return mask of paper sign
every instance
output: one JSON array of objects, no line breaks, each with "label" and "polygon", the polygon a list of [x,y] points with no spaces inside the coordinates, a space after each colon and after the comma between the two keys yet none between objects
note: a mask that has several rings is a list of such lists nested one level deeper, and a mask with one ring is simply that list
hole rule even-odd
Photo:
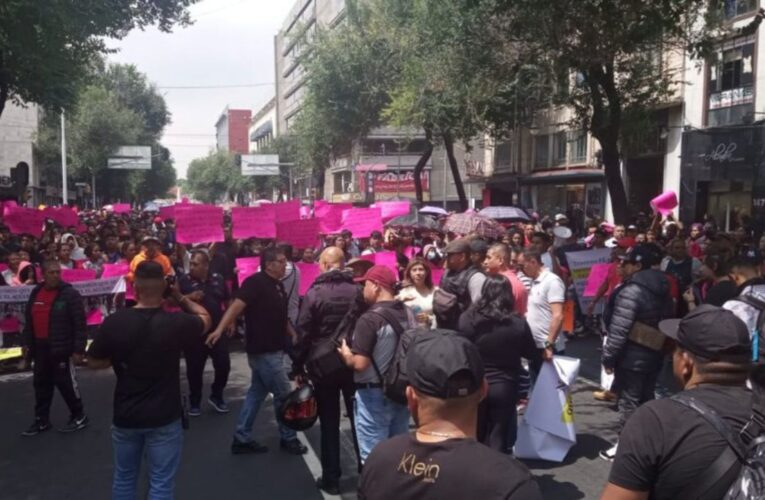
[{"label": "paper sign", "polygon": [[76,212],[66,207],[55,208],[53,207],[48,207],[43,212],[46,218],[50,219],[65,228],[72,226],[77,226],[80,222]]},{"label": "paper sign", "polygon": [[113,204],[113,211],[115,214],[119,214],[128,213],[130,212],[132,208],[130,204],[124,203],[120,203],[122,204]]},{"label": "paper sign", "polygon": [[320,230],[322,234],[333,234],[341,232],[343,211],[353,208],[351,204],[327,204],[314,210],[314,216],[321,221],[320,224]]},{"label": "paper sign", "polygon": [[13,234],[29,234],[37,238],[41,237],[45,217],[44,212],[38,210],[19,207],[5,207],[4,219],[5,223]]},{"label": "paper sign", "polygon": [[175,211],[176,219],[176,239],[178,243],[223,242],[224,238],[222,225],[223,215],[223,208],[209,205],[190,205],[177,206]]},{"label": "paper sign", "polygon": [[577,297],[581,310],[586,311],[593,297],[587,297],[584,293],[587,281],[591,268],[596,264],[608,263],[611,259],[611,249],[606,248],[572,252],[566,252],[566,257],[574,284]]},{"label": "paper sign", "polygon": [[293,200],[285,202],[272,204],[275,214],[275,220],[277,223],[293,221],[300,219],[300,210],[301,204],[300,200]]},{"label": "paper sign", "polygon": [[94,280],[96,279],[96,270],[76,269],[71,269],[61,268],[61,279],[66,282],[70,283]]},{"label": "paper sign", "polygon": [[274,215],[273,205],[265,205],[261,207],[236,207],[232,208],[233,237],[238,239],[257,238],[276,238],[275,213]]},{"label": "paper sign", "polygon": [[299,262],[295,264],[300,272],[300,280],[299,295],[304,296],[310,287],[321,273],[318,263],[309,263]]},{"label": "paper sign", "polygon": [[586,297],[595,297],[599,288],[608,277],[610,266],[610,264],[604,263],[594,264],[590,270],[586,283],[583,294]]},{"label": "paper sign", "polygon": [[403,252],[405,256],[411,260],[412,259],[422,250],[420,249],[422,248],[409,246],[405,248]]},{"label": "paper sign", "polygon": [[386,222],[396,217],[409,214],[411,206],[409,201],[381,201],[371,205],[371,208],[381,208],[381,221]]},{"label": "paper sign", "polygon": [[8,316],[0,319],[0,332],[9,333],[21,332],[21,323],[18,318],[12,316]]},{"label": "paper sign", "polygon": [[97,308],[88,312],[86,318],[86,322],[88,326],[92,326],[99,325],[103,322],[103,315],[100,309],[101,308]]},{"label": "paper sign", "polygon": [[104,264],[103,269],[102,278],[107,278],[120,276],[124,276],[129,273],[129,264],[125,263],[117,263],[113,264]]},{"label": "paper sign", "polygon": [[432,280],[434,284],[434,285],[439,286],[441,279],[444,274],[445,270],[442,268],[433,268],[431,269],[432,275]]},{"label": "paper sign", "polygon": [[353,209],[344,210],[342,214],[342,229],[351,231],[352,235],[357,238],[367,238],[374,231],[382,231],[383,227],[380,208],[351,208]]},{"label": "paper sign", "polygon": [[288,242],[298,249],[312,248],[317,245],[320,221],[316,219],[304,219],[279,224],[277,230],[277,239]]},{"label": "paper sign", "polygon": [[251,257],[247,258],[236,258],[236,266],[238,274],[238,282],[240,286],[246,278],[260,271],[260,257]]},{"label": "paper sign", "polygon": [[174,219],[175,217],[175,205],[170,205],[172,206],[168,206],[160,207],[159,214],[160,217],[164,220],[170,219]]},{"label": "paper sign", "polygon": [[398,277],[399,275],[398,269],[397,256],[396,252],[387,251],[383,252],[378,252],[372,255],[374,258],[375,265],[380,265],[385,266],[392,270],[395,276]]},{"label": "paper sign", "polygon": [[340,215],[342,215],[342,211],[353,208],[352,203],[328,203],[321,200],[317,200],[314,205],[314,217],[319,218],[324,217],[330,213],[335,212],[339,212]]}]

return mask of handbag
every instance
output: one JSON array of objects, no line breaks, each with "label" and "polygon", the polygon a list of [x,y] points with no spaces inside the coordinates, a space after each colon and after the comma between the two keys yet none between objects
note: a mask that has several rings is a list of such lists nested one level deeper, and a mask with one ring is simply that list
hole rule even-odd
[{"label": "handbag", "polygon": [[323,380],[334,376],[339,373],[350,370],[347,366],[337,350],[341,345],[340,338],[347,328],[348,324],[354,322],[348,317],[352,314],[348,313],[340,322],[331,336],[321,338],[314,340],[309,350],[305,366],[309,376],[314,383],[319,383]]},{"label": "handbag", "polygon": [[658,329],[636,320],[628,335],[628,340],[647,348],[658,352],[663,350],[667,337]]}]

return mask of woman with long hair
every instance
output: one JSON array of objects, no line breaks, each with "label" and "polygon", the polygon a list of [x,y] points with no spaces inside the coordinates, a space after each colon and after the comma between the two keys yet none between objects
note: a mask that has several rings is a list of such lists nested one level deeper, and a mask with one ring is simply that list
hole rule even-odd
[{"label": "woman with long hair", "polygon": [[435,316],[433,313],[433,300],[435,289],[432,278],[432,274],[431,267],[424,258],[416,257],[410,260],[404,271],[404,287],[397,296],[397,299],[405,303],[414,313],[418,322],[430,328],[435,328]]},{"label": "woman with long hair", "polygon": [[488,394],[479,407],[478,430],[478,439],[491,448],[504,453],[511,454],[517,435],[516,405],[518,397],[518,383],[521,370],[521,356],[531,361],[539,357],[529,326],[523,318],[513,312],[514,300],[510,284],[503,275],[487,276],[481,298],[470,306],[461,316],[459,322],[458,333],[475,343],[483,359],[486,378],[489,384]]}]

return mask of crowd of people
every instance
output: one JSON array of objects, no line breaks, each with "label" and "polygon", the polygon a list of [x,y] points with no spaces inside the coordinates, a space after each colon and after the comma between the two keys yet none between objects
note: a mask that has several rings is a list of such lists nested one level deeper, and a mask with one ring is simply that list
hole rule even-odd
[{"label": "crowd of people", "polygon": [[[17,332],[3,331],[4,348],[18,344],[34,367],[35,419],[23,435],[34,436],[52,428],[49,416],[55,387],[69,406],[71,420],[59,430],[72,433],[89,425],[73,368],[85,358],[92,368],[113,367],[117,377],[112,438],[115,454],[113,498],[133,499],[144,448],[150,457],[150,498],[170,498],[180,460],[184,418],[203,414],[203,374],[207,358],[211,358],[215,374],[207,401],[214,412],[230,412],[224,393],[229,375],[231,338],[242,336],[252,378],[231,439],[232,454],[266,453],[269,449],[253,436],[253,426],[260,408],[270,393],[277,416],[295,385],[313,384],[320,426],[322,474],[316,487],[332,495],[340,492],[340,443],[341,401],[351,423],[360,477],[359,498],[539,498],[539,490],[528,470],[513,457],[519,417],[543,365],[566,352],[566,341],[587,334],[603,336],[602,366],[614,381],[593,397],[617,403],[620,439],[600,455],[613,463],[604,499],[680,498],[680,492],[695,486],[696,498],[720,498],[736,474],[696,484],[728,443],[693,407],[683,404],[683,393],[713,410],[737,433],[760,411],[753,406],[749,370],[759,362],[760,315],[765,309],[765,236],[757,242],[745,227],[724,233],[711,222],[684,227],[671,217],[640,218],[627,227],[594,220],[582,228],[564,214],[505,225],[504,234],[491,237],[412,227],[390,227],[367,235],[323,234],[320,247],[300,249],[281,241],[259,239],[235,240],[229,218],[224,219],[224,242],[189,245],[176,242],[174,221],[138,211],[120,215],[99,211],[80,214],[84,228],[61,228],[49,220],[40,239],[0,226],[0,286],[34,285]],[[84,305],[77,291],[61,279],[61,269],[90,269],[100,278],[105,264],[125,263],[128,290],[97,330],[86,327]],[[564,328],[564,306],[576,293],[566,253],[612,248],[608,273],[586,310],[575,299],[573,327]],[[277,418],[281,451],[300,456],[308,451],[288,423]],[[661,372],[672,369],[679,393],[653,402]],[[318,264],[321,273],[301,297],[299,262]],[[239,283],[236,258],[260,256],[260,270]],[[378,265],[364,257],[385,251],[396,252],[397,267]],[[409,388],[393,395],[390,373],[406,373]],[[186,362],[188,403],[182,395],[179,364],[182,354]],[[760,434],[747,425],[750,440]]]}]

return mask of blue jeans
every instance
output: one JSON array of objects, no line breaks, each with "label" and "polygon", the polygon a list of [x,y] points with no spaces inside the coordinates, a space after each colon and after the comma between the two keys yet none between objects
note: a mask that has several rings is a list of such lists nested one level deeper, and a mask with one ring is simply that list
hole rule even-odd
[{"label": "blue jeans", "polygon": [[[254,355],[248,354],[248,362],[252,371],[252,380],[239,416],[234,438],[241,442],[248,442],[253,441],[252,430],[255,419],[262,403],[269,393],[273,394],[274,411],[277,415],[281,405],[285,398],[292,390],[287,374],[287,370],[284,363],[284,354],[281,350],[276,352]],[[279,422],[279,430],[282,441],[288,441],[297,438],[296,432]]]},{"label": "blue jeans", "polygon": [[112,500],[135,500],[138,476],[142,458],[145,452],[148,462],[149,486],[148,500],[164,500],[173,498],[175,477],[180,461],[183,438],[181,419],[162,427],[141,429],[131,429],[112,426],[112,439],[114,455],[114,471],[112,493]]},{"label": "blue jeans", "polygon": [[371,388],[367,389],[357,389],[355,397],[354,417],[360,455],[362,465],[366,460],[368,456],[377,444],[393,436],[407,433],[410,415],[407,406],[396,403],[385,397],[381,388]]}]

